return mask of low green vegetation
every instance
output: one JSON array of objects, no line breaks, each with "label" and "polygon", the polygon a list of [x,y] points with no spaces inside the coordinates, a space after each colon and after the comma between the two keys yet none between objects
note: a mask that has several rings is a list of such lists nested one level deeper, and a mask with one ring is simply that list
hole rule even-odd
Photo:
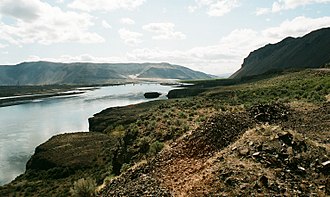
[{"label": "low green vegetation", "polygon": [[91,197],[95,196],[96,190],[96,185],[95,180],[91,179],[92,178],[88,178],[86,179],[82,178],[74,182],[73,186],[70,190],[71,195],[74,197]]},{"label": "low green vegetation", "polygon": [[163,149],[164,145],[164,143],[162,142],[156,141],[152,143],[149,148],[149,155],[154,156]]},{"label": "low green vegetation", "polygon": [[242,80],[232,79],[207,80],[191,81],[188,81],[196,84],[188,88],[175,90],[170,92],[171,98],[176,98],[196,96],[211,98],[217,100],[221,100],[232,105],[244,104],[252,105],[250,104],[265,103],[274,101],[285,102],[289,102],[295,100],[318,103],[325,101],[325,96],[329,94],[330,84],[329,71],[314,69],[316,70],[308,70],[276,73],[251,77]]}]

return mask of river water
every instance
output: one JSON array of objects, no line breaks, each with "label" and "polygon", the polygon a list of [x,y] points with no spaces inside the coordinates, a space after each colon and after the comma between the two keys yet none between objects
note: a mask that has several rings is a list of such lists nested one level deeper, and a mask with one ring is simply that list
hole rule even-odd
[{"label": "river water", "polygon": [[51,136],[62,133],[82,131],[88,131],[88,118],[108,107],[121,106],[139,103],[147,101],[142,94],[153,90],[164,94],[159,98],[164,100],[168,91],[174,87],[164,86],[157,84],[129,84],[131,85],[109,86],[94,90],[90,90],[82,94],[68,97],[55,97],[37,100],[28,103],[0,108],[0,186],[8,183],[17,176],[25,171],[25,164],[34,152],[35,147],[49,139]]}]

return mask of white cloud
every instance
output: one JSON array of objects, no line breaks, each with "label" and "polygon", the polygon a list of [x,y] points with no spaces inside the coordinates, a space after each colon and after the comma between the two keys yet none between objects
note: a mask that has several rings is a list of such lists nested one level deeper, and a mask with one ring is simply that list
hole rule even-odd
[{"label": "white cloud", "polygon": [[329,3],[330,1],[330,0],[278,0],[273,3],[271,8],[257,8],[256,14],[259,15],[260,15],[272,12],[274,13],[277,12],[284,10],[294,9],[298,7],[307,5],[312,4],[325,3]]},{"label": "white cloud", "polygon": [[[215,74],[233,72],[237,70],[242,62],[243,58],[247,56],[249,52],[263,45],[264,43],[259,37],[258,32],[248,29],[239,29],[232,32],[227,36],[221,39],[220,42],[214,45],[197,47],[187,50],[163,50],[155,48],[151,49],[146,48],[136,49],[126,55],[128,60],[135,61],[153,61],[160,62],[165,61],[190,67],[197,70]],[[251,42],[252,39],[256,42]]]},{"label": "white cloud", "polygon": [[211,16],[222,16],[230,12],[235,8],[240,6],[239,0],[195,0],[196,4],[197,5],[188,6],[188,8],[189,12],[193,12],[200,8],[205,7],[208,9],[207,14]]},{"label": "white cloud", "polygon": [[141,36],[142,38],[143,34],[136,32],[130,31],[124,28],[122,28],[118,30],[119,35],[120,37],[125,43],[126,44],[130,46],[134,46],[140,43],[142,43]]},{"label": "white cloud", "polygon": [[133,19],[129,18],[121,18],[120,21],[121,23],[127,25],[131,25],[135,24],[135,21]]},{"label": "white cloud", "polygon": [[102,26],[106,29],[111,29],[112,27],[106,20],[102,20]]},{"label": "white cloud", "polygon": [[198,8],[198,6],[188,6],[187,8],[190,13],[191,13],[195,12]]},{"label": "white cloud", "polygon": [[92,11],[99,10],[110,11],[120,9],[133,10],[137,8],[143,4],[146,0],[74,0],[70,5],[69,3],[69,7],[86,11]]},{"label": "white cloud", "polygon": [[25,21],[30,21],[36,19],[40,17],[38,14],[41,10],[40,2],[36,1],[30,1],[32,2],[22,0],[18,0],[14,2],[9,0],[4,0],[0,1],[0,12],[4,15],[13,16],[11,17]]},{"label": "white cloud", "polygon": [[[247,57],[250,52],[259,48],[269,43],[273,43],[278,42],[288,36],[292,36],[295,37],[304,35],[316,29],[324,27],[330,27],[330,17],[316,18],[297,17],[292,20],[286,20],[278,26],[265,29],[261,31],[257,31],[250,29],[237,29],[233,31],[226,36],[221,38],[219,42],[209,46],[200,46],[185,50],[165,50],[157,48],[137,48],[120,57],[96,57],[86,54],[78,56],[62,56],[56,59],[45,59],[49,61],[76,62],[79,61],[102,62],[168,62],[185,66],[187,66],[193,69],[214,74],[232,73],[239,69],[245,57]],[[128,44],[133,45],[141,42],[142,34],[135,32],[131,32],[125,29],[121,29],[122,39]]]},{"label": "white cloud", "polygon": [[4,48],[8,46],[0,43],[0,48]]},{"label": "white cloud", "polygon": [[157,34],[151,38],[153,39],[160,40],[181,39],[185,39],[186,37],[186,35],[181,32],[175,31],[174,29],[175,25],[172,23],[150,23],[148,24],[143,26],[143,29],[150,32]]},{"label": "white cloud", "polygon": [[168,9],[167,8],[163,8],[162,11],[163,15],[164,14],[168,13]]},{"label": "white cloud", "polygon": [[279,25],[278,27],[274,27],[266,29],[267,30],[262,31],[263,36],[265,37],[270,41],[277,41],[283,39],[288,36],[297,37],[302,36],[314,30],[326,27],[330,27],[330,17],[313,18],[309,18],[302,16],[298,17],[297,17],[292,20],[286,20]]},{"label": "white cloud", "polygon": [[[92,23],[93,17],[85,13],[78,13],[70,11],[64,11],[57,7],[52,6],[39,0],[18,0],[14,1],[4,0],[0,4],[0,12],[2,15],[12,17],[16,19],[14,24],[7,24],[0,21],[0,40],[4,40],[12,44],[22,45],[20,44],[35,43],[48,44],[65,42],[96,43],[103,42],[104,40],[100,35],[88,31],[88,28],[95,24]],[[9,10],[3,11],[8,8],[10,8]],[[21,12],[16,12],[18,10]]]},{"label": "white cloud", "polygon": [[[261,31],[257,31],[250,29],[237,29],[233,31],[226,36],[221,38],[219,42],[209,46],[200,46],[185,50],[165,50],[157,48],[137,48],[119,57],[95,57],[91,55],[85,54],[78,56],[62,56],[56,59],[43,59],[50,61],[73,62],[81,61],[98,62],[168,62],[185,66],[187,66],[193,69],[213,74],[232,73],[239,69],[245,57],[247,57],[250,52],[259,48],[269,43],[273,43],[278,42],[288,36],[292,36],[295,37],[304,35],[316,29],[324,27],[330,27],[330,17],[314,18],[298,17],[291,20],[287,20],[283,22],[278,26],[265,29]],[[124,41],[129,44],[142,42],[141,41],[142,34],[135,32],[131,32],[125,29],[120,30],[122,34],[121,36]]]},{"label": "white cloud", "polygon": [[222,38],[216,45],[196,47],[188,50],[163,50],[155,48],[151,49],[149,48],[135,49],[127,54],[127,58],[132,61],[155,61],[159,62],[164,61],[188,66],[194,69],[214,74],[229,73],[238,70],[243,62],[243,59],[249,55],[249,53],[269,43],[276,43],[289,36],[297,37],[302,36],[314,30],[324,27],[330,27],[330,17],[317,18],[315,19],[303,17],[297,17],[290,21],[289,20],[285,21],[278,26],[265,29],[262,31],[257,31],[250,29],[237,29],[233,31],[228,35]]},{"label": "white cloud", "polygon": [[272,10],[268,8],[257,8],[256,13],[257,16],[265,14],[270,12]]},{"label": "white cloud", "polygon": [[83,62],[102,63],[110,63],[127,62],[128,60],[124,58],[118,57],[98,57],[88,54],[82,54],[80,55],[75,56],[69,55],[63,55],[59,57],[55,58],[42,58],[40,57],[35,55],[31,55],[26,58],[26,61],[41,61],[60,62],[66,63],[79,62]]}]

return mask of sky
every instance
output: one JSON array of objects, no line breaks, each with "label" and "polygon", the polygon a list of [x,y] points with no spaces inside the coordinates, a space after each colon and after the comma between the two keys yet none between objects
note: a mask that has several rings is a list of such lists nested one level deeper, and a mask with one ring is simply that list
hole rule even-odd
[{"label": "sky", "polygon": [[26,61],[83,62],[106,62],[110,63],[131,62],[166,62],[180,65],[215,75],[234,72],[240,68],[244,58],[248,56],[250,52],[268,44],[278,42],[289,36],[299,37],[319,28],[330,27],[330,0],[0,0],[0,65],[15,64]]}]

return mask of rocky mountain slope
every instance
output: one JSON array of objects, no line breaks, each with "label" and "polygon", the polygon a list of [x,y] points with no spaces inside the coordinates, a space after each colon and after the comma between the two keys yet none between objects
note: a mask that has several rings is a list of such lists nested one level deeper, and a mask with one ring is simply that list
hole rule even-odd
[{"label": "rocky mountain slope", "polygon": [[330,28],[324,28],[312,32],[302,37],[298,38],[294,38],[290,37],[286,38],[280,42],[275,44],[269,44],[250,53],[248,57],[244,59],[241,69],[240,69],[229,78],[240,78],[250,76],[259,75],[268,72],[274,72],[289,69],[314,68],[318,68],[323,66],[327,63],[330,63]]},{"label": "rocky mountain slope", "polygon": [[63,63],[41,62],[26,62],[17,65],[9,66],[0,66],[0,85],[46,85],[59,84],[82,85],[102,84],[113,83],[120,83],[144,80],[169,79],[206,79],[211,77],[205,73],[194,71],[182,66],[167,64],[169,63],[145,63],[141,64],[133,63],[112,64],[80,63],[69,63],[71,64]]}]

